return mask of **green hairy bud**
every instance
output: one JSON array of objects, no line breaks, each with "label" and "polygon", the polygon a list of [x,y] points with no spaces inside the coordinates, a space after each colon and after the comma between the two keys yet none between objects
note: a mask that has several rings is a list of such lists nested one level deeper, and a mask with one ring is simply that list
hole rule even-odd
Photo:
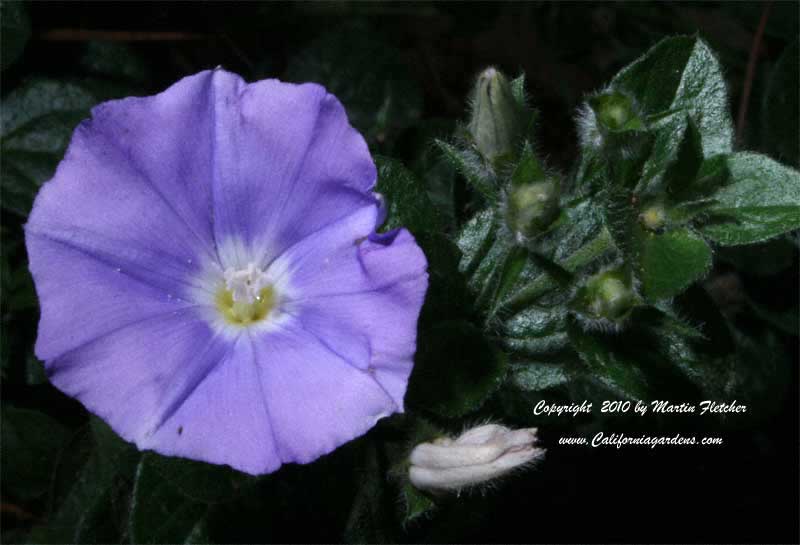
[{"label": "green hairy bud", "polygon": [[518,239],[524,239],[535,235],[545,230],[558,217],[560,189],[558,179],[549,178],[538,182],[512,186],[507,195],[505,212],[507,225]]},{"label": "green hairy bud", "polygon": [[522,113],[520,106],[514,97],[508,80],[500,71],[490,67],[483,71],[477,80],[474,91],[471,117],[468,128],[478,150],[483,157],[490,162],[513,155],[521,133]]},{"label": "green hairy bud", "polygon": [[633,102],[631,98],[616,92],[598,95],[589,100],[589,104],[594,111],[600,126],[605,129],[611,131],[615,131],[634,130],[643,128],[644,124],[637,114]]},{"label": "green hairy bud", "polygon": [[587,329],[597,329],[611,331],[619,330],[639,300],[627,275],[618,269],[611,269],[596,274],[588,278],[586,282],[579,290],[576,296],[575,305],[582,323]]}]

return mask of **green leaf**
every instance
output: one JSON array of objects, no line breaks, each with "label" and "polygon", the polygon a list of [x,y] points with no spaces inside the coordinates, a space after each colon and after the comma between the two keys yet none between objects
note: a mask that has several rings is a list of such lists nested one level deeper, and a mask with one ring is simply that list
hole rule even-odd
[{"label": "green leaf", "polygon": [[603,206],[604,223],[613,239],[615,245],[627,262],[633,262],[639,259],[638,253],[640,249],[636,242],[636,238],[641,230],[639,224],[639,208],[633,205],[630,192],[626,188],[611,186],[596,194],[596,200]]},{"label": "green leaf", "polygon": [[47,383],[48,380],[43,363],[37,359],[33,353],[30,353],[26,359],[25,372],[25,383],[33,386]]},{"label": "green leaf", "polygon": [[514,354],[521,354],[528,357],[551,354],[565,348],[568,344],[566,328],[566,312],[561,308],[531,307],[517,314],[505,322],[505,329],[503,333],[503,345]]},{"label": "green leaf", "polygon": [[720,247],[716,252],[716,257],[723,261],[732,265],[738,270],[748,275],[761,276],[768,276],[780,273],[792,265],[797,249],[793,242],[787,237],[779,237],[762,243],[731,247]]},{"label": "green leaf", "polygon": [[[792,360],[787,356],[784,344],[779,337],[769,330],[757,337],[746,336],[741,331],[735,331],[738,353],[735,359],[735,371],[727,398],[734,398],[748,406],[748,412],[743,420],[750,424],[761,422],[780,412],[793,381]],[[734,418],[736,422],[743,426],[742,418]]]},{"label": "green leaf", "polygon": [[681,228],[663,234],[647,233],[643,234],[639,277],[642,284],[643,296],[652,301],[669,298],[678,294],[694,282],[705,276],[710,269],[712,262],[712,252],[705,240],[689,229]]},{"label": "green leaf", "polygon": [[413,522],[429,516],[437,506],[430,497],[418,490],[409,482],[403,487],[402,494],[405,510],[404,524],[409,524]]},{"label": "green leaf", "polygon": [[145,453],[136,470],[129,517],[129,534],[131,543],[186,543],[207,511],[207,506],[199,502],[190,500],[173,486],[151,462],[156,455]]},{"label": "green leaf", "polygon": [[391,140],[399,130],[409,126],[418,120],[421,114],[421,93],[408,72],[407,66],[400,61],[401,55],[380,35],[372,32],[360,24],[351,24],[326,33],[289,61],[286,77],[287,81],[302,82],[315,82],[323,85],[343,103],[347,111],[350,122],[364,134],[368,142],[379,145]]},{"label": "green leaf", "polygon": [[[725,397],[727,393],[726,389],[731,382],[733,369],[732,342],[722,316],[700,288],[688,291],[684,298],[694,307],[704,307],[703,312],[702,333],[674,315],[651,308],[641,311],[638,317],[643,337],[646,341],[647,349],[657,361],[650,362],[659,365],[669,364],[671,372],[694,384],[706,397],[715,398]],[[662,375],[660,389],[664,389],[666,380]],[[678,386],[675,390],[688,392],[685,386]],[[688,308],[684,305],[681,310]]]},{"label": "green leaf", "polygon": [[693,185],[704,159],[702,150],[701,137],[692,119],[687,118],[685,128],[677,152],[673,160],[664,171],[663,179],[665,187],[669,194],[670,200],[680,202],[685,200],[693,195]]},{"label": "green leaf", "polygon": [[389,472],[390,478],[398,484],[400,495],[400,518],[404,527],[411,526],[413,522],[428,518],[432,516],[437,507],[436,502],[432,497],[416,488],[411,484],[409,475],[410,463],[409,457],[413,448],[422,443],[431,442],[448,434],[427,420],[415,416],[407,428],[404,436],[405,446],[397,444],[387,449],[388,453],[393,465]]},{"label": "green leaf", "polygon": [[421,331],[414,369],[411,375],[406,403],[415,410],[431,411],[445,417],[456,418],[475,411],[499,388],[505,376],[506,368],[506,357],[491,346],[477,327],[465,321],[447,321]]},{"label": "green leaf", "polygon": [[234,470],[228,466],[215,465],[183,458],[161,456],[154,454],[150,454],[147,461],[148,471],[154,470],[177,491],[192,500],[205,503],[216,503],[234,500],[247,486],[254,482],[254,478],[246,474]]},{"label": "green leaf", "polygon": [[34,197],[42,183],[51,177],[66,148],[75,125],[82,119],[88,117],[90,107],[96,103],[95,96],[78,85],[48,80],[33,80],[14,90],[3,100],[1,116],[2,122],[2,133],[0,137],[0,150],[2,154],[1,179],[3,196],[2,207],[25,217],[29,211]]},{"label": "green leaf", "polygon": [[[512,317],[535,304],[552,290],[560,285],[549,275],[542,273],[533,278],[524,274],[520,275],[522,280],[506,300],[497,305],[492,311],[491,316],[506,319]],[[615,246],[608,230],[603,228],[597,235],[556,263],[570,273],[574,273],[603,257]],[[567,247],[556,249],[556,255],[561,250],[567,251]],[[585,238],[586,233],[582,233],[580,239]]]},{"label": "green leaf", "polygon": [[781,160],[800,169],[800,136],[796,122],[800,117],[800,99],[796,91],[800,82],[800,39],[795,38],[794,42],[786,48],[772,70],[763,99],[761,118],[761,127],[762,141],[769,153]]},{"label": "green leaf", "polygon": [[138,458],[138,451],[132,443],[127,442],[114,432],[111,427],[98,417],[91,417],[90,426],[98,462],[93,470],[110,478],[121,472],[126,473],[132,472]]},{"label": "green leaf", "polygon": [[619,346],[620,342],[612,336],[595,332],[585,332],[574,322],[569,325],[569,337],[580,358],[597,381],[613,394],[623,399],[648,399],[650,395],[650,389],[646,376],[628,352]]},{"label": "green leaf", "polygon": [[4,493],[22,500],[29,500],[43,495],[48,489],[56,463],[57,455],[67,438],[67,431],[60,423],[41,412],[4,405],[2,413],[2,423],[0,449],[2,460],[1,470]]},{"label": "green leaf", "polygon": [[774,310],[762,305],[751,299],[748,299],[747,303],[757,317],[766,322],[780,332],[797,337],[800,333],[800,314],[796,305],[786,310],[780,311]]},{"label": "green leaf", "polygon": [[476,303],[477,309],[489,310],[495,308],[499,302],[505,299],[507,295],[517,283],[524,270],[529,263],[527,249],[508,244],[505,248],[488,279],[479,291]]},{"label": "green leaf", "polygon": [[465,150],[450,144],[442,140],[438,139],[433,141],[442,153],[444,159],[456,169],[465,179],[487,202],[492,203],[496,202],[497,198],[497,194],[493,172],[488,169],[485,164],[477,154],[471,150]]},{"label": "green leaf", "polygon": [[387,210],[387,219],[383,227],[386,231],[399,227],[405,227],[414,234],[428,231],[439,231],[443,225],[441,217],[428,196],[424,183],[398,161],[380,156],[375,156],[375,160],[378,171],[378,181],[376,190],[385,198]]},{"label": "green leaf", "polygon": [[457,240],[463,255],[459,268],[466,277],[468,287],[475,296],[474,308],[478,311],[488,311],[513,288],[522,274],[528,262],[525,250],[514,245],[509,236],[502,236],[495,225],[493,210],[486,210],[479,213],[465,225]]},{"label": "green leaf", "polygon": [[433,143],[436,139],[447,138],[453,133],[455,124],[451,119],[434,118],[421,121],[408,132],[412,147],[410,155],[413,159],[407,164],[419,179],[423,180],[432,203],[443,217],[446,227],[453,229],[457,226],[458,207],[455,201],[457,182],[457,172],[454,166],[443,157],[441,152]]},{"label": "green leaf", "polygon": [[731,154],[726,161],[730,174],[730,183],[717,191],[714,195],[716,203],[709,211],[719,217],[715,221],[704,226],[703,232],[717,243],[728,246],[761,242],[789,231],[800,228],[800,173],[765,156],[748,152]]},{"label": "green leaf", "polygon": [[511,383],[521,390],[531,392],[538,392],[567,384],[571,378],[563,365],[536,363],[531,363],[523,365],[515,365],[511,371]]},{"label": "green leaf", "polygon": [[526,106],[527,100],[525,88],[525,74],[523,73],[513,80],[510,83],[512,95],[517,102],[521,109]]},{"label": "green leaf", "polygon": [[20,58],[30,37],[31,31],[31,25],[26,4],[21,1],[5,1],[0,4],[0,49],[2,53],[0,57],[0,69],[4,70]]},{"label": "green leaf", "polygon": [[545,173],[539,160],[534,153],[530,143],[526,142],[517,164],[511,177],[512,184],[517,185],[522,185],[544,180]]},{"label": "green leaf", "polygon": [[[0,243],[3,249],[0,258],[0,289],[3,295],[2,301],[3,313],[14,323],[16,315],[22,312],[36,309],[38,304],[31,275],[25,264],[26,260],[22,230],[11,230],[3,228]],[[8,322],[4,322],[3,326],[6,327]],[[7,198],[4,192],[3,199]]]},{"label": "green leaf", "polygon": [[[611,83],[611,87],[630,95],[647,116],[664,116],[668,113],[680,113],[677,117],[668,115],[661,120],[662,126],[657,123],[651,124],[656,128],[674,132],[674,126],[688,114],[697,124],[698,131],[702,136],[702,147],[705,157],[731,152],[734,132],[733,125],[728,110],[728,99],[722,70],[715,56],[703,40],[694,36],[665,38],[641,57],[620,71]],[[674,146],[678,147],[679,141],[675,141]]]},{"label": "green leaf", "polygon": [[70,450],[65,449],[62,455],[65,459],[59,465],[56,482],[67,485],[64,493],[55,497],[57,507],[44,526],[35,527],[28,540],[35,543],[100,543],[119,542],[125,531],[130,486],[138,457],[136,449],[122,440],[105,424],[97,418],[93,418],[88,428],[91,451],[84,464],[78,464],[72,457],[79,443],[75,443]]},{"label": "green leaf", "polygon": [[476,214],[466,223],[457,237],[456,242],[462,253],[462,257],[459,268],[466,276],[471,277],[475,275],[480,278],[488,274],[488,270],[484,263],[486,256],[494,249],[497,231],[493,210],[486,209]]},{"label": "green leaf", "polygon": [[472,299],[464,277],[460,272],[458,268],[461,257],[461,253],[458,247],[444,234],[433,232],[424,232],[415,237],[426,256],[428,263],[429,284],[420,320],[426,323],[437,323],[443,320],[454,319],[469,315],[472,307]]},{"label": "green leaf", "polygon": [[378,447],[371,440],[367,445],[363,465],[360,469],[364,477],[360,480],[345,528],[343,537],[346,543],[385,543],[392,542],[391,533],[393,521],[389,518],[392,510],[386,508],[388,496],[385,478],[378,455]]},{"label": "green leaf", "polygon": [[140,84],[149,81],[152,77],[150,67],[143,59],[136,55],[132,48],[125,44],[117,42],[97,42],[93,41],[86,44],[86,50],[80,62],[82,66],[91,73],[100,77],[127,81]]},{"label": "green leaf", "polygon": [[[563,204],[562,217],[558,220],[552,233],[553,243],[552,260],[558,263],[568,260],[586,246],[600,234],[603,228],[603,215],[601,209],[593,199],[587,198],[581,198]],[[576,268],[564,267],[570,272],[574,272]]]}]

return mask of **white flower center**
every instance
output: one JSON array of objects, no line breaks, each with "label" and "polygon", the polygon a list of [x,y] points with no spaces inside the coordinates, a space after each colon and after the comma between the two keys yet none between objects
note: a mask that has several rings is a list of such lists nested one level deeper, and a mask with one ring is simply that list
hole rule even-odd
[{"label": "white flower center", "polygon": [[235,269],[230,267],[224,271],[224,279],[227,290],[231,293],[233,301],[237,303],[251,304],[260,298],[261,290],[269,285],[267,277],[264,271],[257,267],[254,263],[250,262],[244,269]]}]

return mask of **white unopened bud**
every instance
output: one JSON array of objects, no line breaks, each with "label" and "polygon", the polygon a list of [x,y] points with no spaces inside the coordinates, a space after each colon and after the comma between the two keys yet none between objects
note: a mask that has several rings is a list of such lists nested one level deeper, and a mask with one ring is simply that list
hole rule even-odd
[{"label": "white unopened bud", "polygon": [[412,484],[419,489],[431,492],[457,491],[463,488],[481,484],[493,480],[543,457],[545,450],[536,447],[536,428],[512,430],[503,426],[492,424],[488,424],[468,430],[455,439],[443,437],[429,443],[423,443],[414,448],[410,456],[411,464],[409,474]]}]

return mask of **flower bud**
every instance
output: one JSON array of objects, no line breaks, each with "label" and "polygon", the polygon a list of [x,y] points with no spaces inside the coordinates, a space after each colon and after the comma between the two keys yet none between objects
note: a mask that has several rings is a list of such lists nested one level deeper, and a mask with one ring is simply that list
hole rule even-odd
[{"label": "flower bud", "polygon": [[476,83],[473,95],[472,114],[468,129],[480,154],[491,163],[501,158],[512,156],[521,135],[522,125],[522,108],[515,98],[508,80],[500,71],[490,67],[481,73]]},{"label": "flower bud", "polygon": [[637,298],[632,287],[620,270],[609,270],[597,274],[589,278],[579,294],[579,298],[583,312],[594,318],[603,319],[617,324],[626,318],[637,302]]},{"label": "flower bud", "polygon": [[550,226],[559,214],[559,207],[560,187],[557,179],[547,178],[542,181],[514,186],[508,192],[505,205],[505,213],[507,225],[517,238],[522,240],[540,233]]},{"label": "flower bud", "polygon": [[589,103],[593,110],[601,127],[607,130],[616,131],[642,129],[643,123],[636,112],[633,101],[630,97],[617,92],[612,92],[595,96],[590,99]]},{"label": "flower bud", "polygon": [[470,429],[455,439],[443,437],[429,443],[423,443],[414,448],[411,453],[409,474],[412,484],[419,489],[431,492],[459,491],[463,488],[481,484],[493,480],[543,457],[545,450],[535,447],[536,439],[536,428],[513,430],[493,423]]}]

